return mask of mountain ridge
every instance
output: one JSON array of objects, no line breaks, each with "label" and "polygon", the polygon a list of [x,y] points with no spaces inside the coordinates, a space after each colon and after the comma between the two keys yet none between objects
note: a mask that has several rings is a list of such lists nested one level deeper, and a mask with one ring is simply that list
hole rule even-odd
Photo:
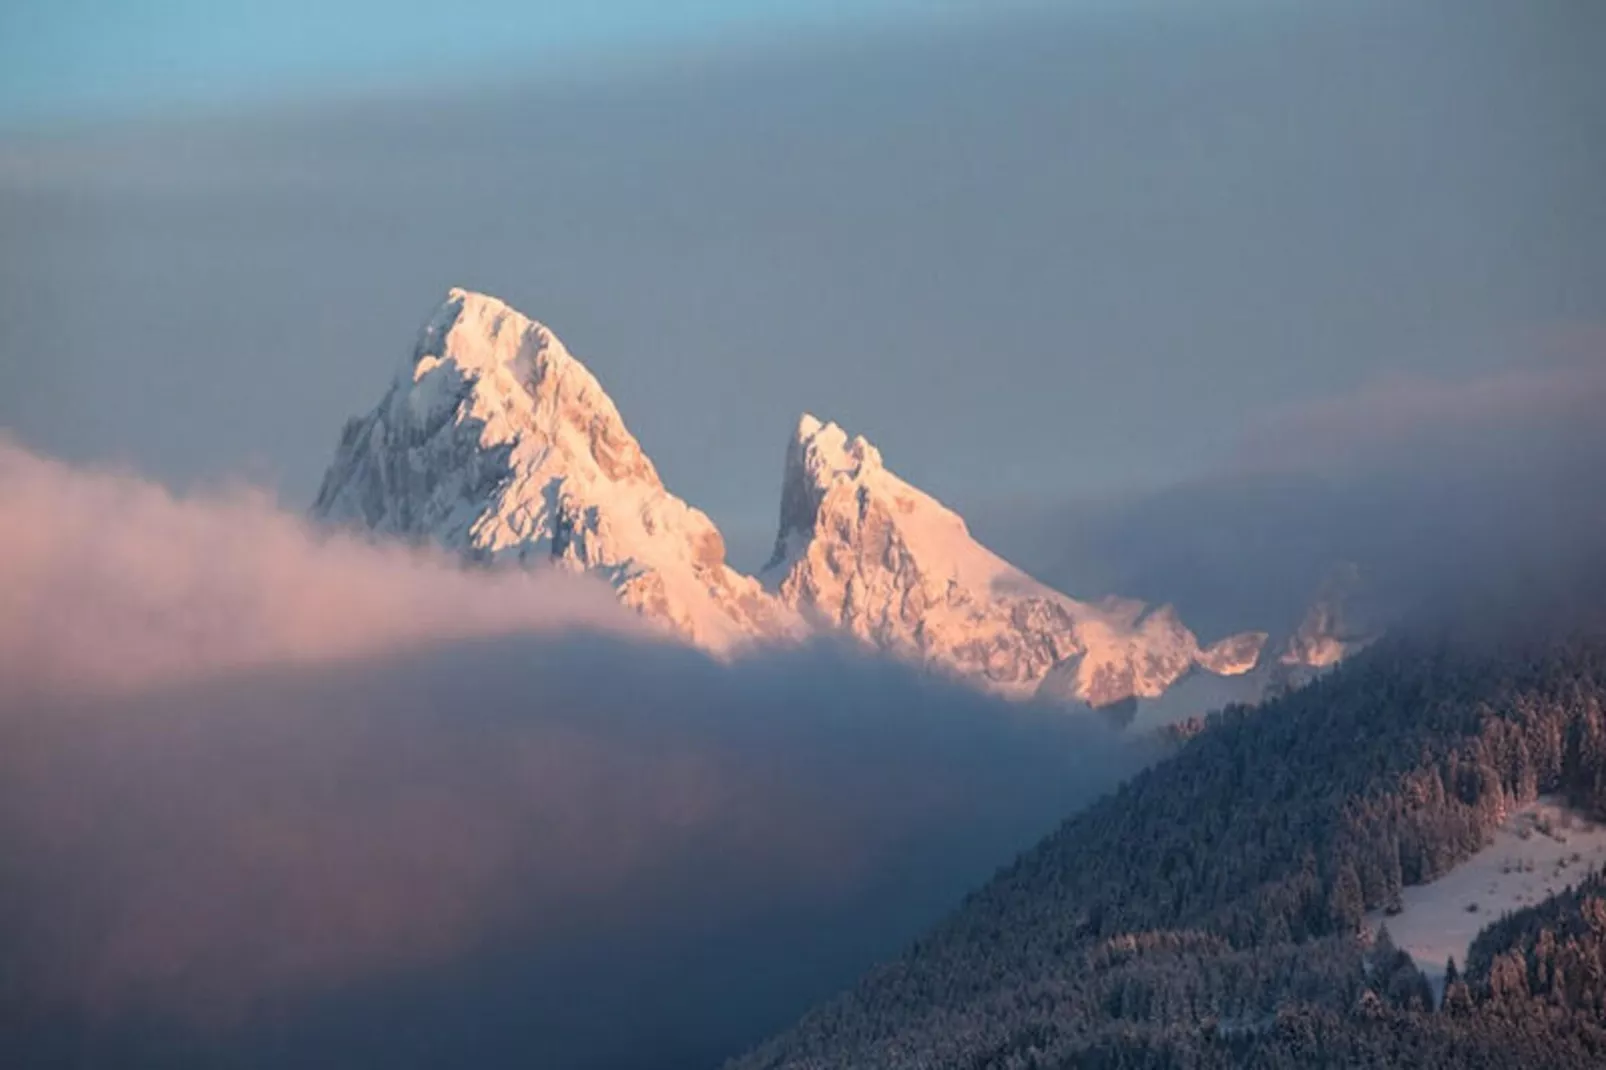
[{"label": "mountain ridge", "polygon": [[1118,598],[1083,603],[1038,581],[977,542],[960,515],[893,473],[870,441],[805,412],[788,439],[774,552],[755,577],[727,564],[723,537],[709,516],[671,493],[600,383],[549,328],[493,297],[454,287],[427,321],[376,407],[348,421],[311,511],[315,520],[383,536],[434,543],[469,562],[494,567],[550,564],[598,576],[613,586],[622,602],[692,644],[722,656],[752,645],[836,635],[1009,696],[1097,706],[1160,695],[1192,672],[1244,675],[1261,663],[1267,634],[1247,631],[1203,647],[1171,607]]}]

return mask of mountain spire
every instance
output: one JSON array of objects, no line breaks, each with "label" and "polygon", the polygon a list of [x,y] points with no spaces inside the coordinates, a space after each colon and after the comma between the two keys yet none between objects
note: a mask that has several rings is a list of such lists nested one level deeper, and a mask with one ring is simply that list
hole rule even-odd
[{"label": "mountain spire", "polygon": [[700,644],[721,650],[753,637],[772,637],[790,632],[789,617],[764,596],[756,582],[727,568],[723,538],[708,517],[670,493],[598,381],[549,329],[493,297],[454,288],[422,328],[413,352],[374,411],[348,423],[313,509],[315,517],[388,535],[437,543],[471,560],[493,563],[548,562],[598,573],[615,585],[623,600]]},{"label": "mountain spire", "polygon": [[760,577],[785,605],[876,647],[1011,694],[1030,695],[1055,671],[1056,681],[1045,695],[1102,705],[1134,697],[1155,697],[1196,667],[1234,675],[1254,667],[1264,635],[1235,637],[1230,648],[1204,650],[1168,606],[1147,613],[1144,604],[1121,600],[1100,605],[1084,604],[1050,589],[978,544],[960,515],[889,471],[875,445],[805,413],[788,444],[775,551]]}]

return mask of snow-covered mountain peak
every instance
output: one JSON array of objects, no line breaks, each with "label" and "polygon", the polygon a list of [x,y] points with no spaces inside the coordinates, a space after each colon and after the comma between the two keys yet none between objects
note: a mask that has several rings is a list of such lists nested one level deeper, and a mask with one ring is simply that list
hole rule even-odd
[{"label": "snow-covered mountain peak", "polygon": [[775,554],[760,576],[785,604],[809,619],[846,631],[872,646],[978,681],[1003,693],[1031,695],[1053,669],[1061,681],[1044,694],[1099,704],[1160,693],[1196,665],[1213,671],[1240,672],[1245,658],[1252,665],[1264,637],[1242,637],[1231,650],[1204,651],[1168,605],[1151,611],[1143,603],[1117,599],[1096,605],[1082,603],[1051,590],[976,542],[959,514],[892,473],[869,441],[805,414],[788,446]]},{"label": "snow-covered mountain peak", "polygon": [[454,287],[430,317],[421,331],[413,358],[414,363],[431,355],[448,354],[467,371],[490,373],[521,360],[531,364],[543,353],[554,370],[578,364],[546,326],[526,316],[499,299],[486,294]]},{"label": "snow-covered mountain peak", "polygon": [[[970,551],[983,549],[973,542],[961,516],[900,478],[885,467],[881,452],[862,435],[851,436],[837,424],[804,413],[788,445],[783,479],[780,518],[775,552],[765,571],[770,574],[790,559],[795,548],[813,536],[819,523],[847,509],[868,513],[873,502],[899,520],[905,536],[924,542],[940,540],[939,554],[954,551],[974,557]],[[1013,571],[1011,566],[983,550],[986,560],[978,563],[988,572]]]},{"label": "snow-covered mountain peak", "polygon": [[828,473],[856,478],[882,467],[881,453],[861,435],[850,438],[845,430],[833,422],[825,421],[805,412],[800,418],[794,439],[798,452],[808,474],[817,481]]},{"label": "snow-covered mountain peak", "polygon": [[822,501],[833,485],[841,483],[854,484],[880,470],[882,465],[880,453],[860,435],[850,441],[845,431],[837,425],[804,412],[788,444],[783,475],[780,523],[776,553],[778,561],[784,553],[784,544],[791,533],[808,533]]},{"label": "snow-covered mountain peak", "polygon": [[390,535],[432,541],[476,561],[495,563],[547,560],[599,574],[614,584],[624,601],[704,645],[721,650],[749,638],[790,633],[794,624],[752,580],[727,568],[723,538],[707,516],[670,493],[598,381],[549,329],[492,297],[454,288],[421,330],[414,352],[374,411],[348,423],[314,508],[314,516]]},{"label": "snow-covered mountain peak", "polygon": [[616,407],[595,377],[545,325],[528,318],[495,297],[454,288],[422,329],[407,374],[415,386],[408,391],[409,404],[437,415],[469,400],[469,415],[483,424],[482,439],[506,444],[518,439],[526,456],[547,452],[562,460],[570,477],[635,481],[661,487],[655,468],[627,429]]}]

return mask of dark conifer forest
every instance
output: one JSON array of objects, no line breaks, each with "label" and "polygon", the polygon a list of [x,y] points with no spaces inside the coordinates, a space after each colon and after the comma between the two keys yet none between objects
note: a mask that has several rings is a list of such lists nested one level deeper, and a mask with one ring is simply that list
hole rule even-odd
[{"label": "dark conifer forest", "polygon": [[742,1068],[907,1067],[977,1070],[1074,1067],[1269,1067],[1320,1066],[1595,1067],[1606,1065],[1606,877],[1596,873],[1535,907],[1501,918],[1480,934],[1465,964],[1450,964],[1441,1001],[1413,960],[1362,918],[1398,909],[1402,888],[1432,880],[1478,851],[1513,808],[1552,793],[1596,819],[1606,817],[1606,634],[1594,626],[1528,628],[1519,638],[1424,627],[1383,640],[1321,680],[1255,708],[1227,708],[1181,740],[1176,753],[1071,819],[970,896],[949,920],[861,984],[737,1063]]}]

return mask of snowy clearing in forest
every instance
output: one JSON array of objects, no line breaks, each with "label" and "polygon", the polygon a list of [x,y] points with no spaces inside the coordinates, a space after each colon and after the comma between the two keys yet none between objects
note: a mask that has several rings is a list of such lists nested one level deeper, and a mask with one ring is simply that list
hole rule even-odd
[{"label": "snowy clearing in forest", "polygon": [[1557,797],[1546,797],[1513,811],[1485,849],[1430,883],[1402,889],[1403,911],[1394,917],[1376,911],[1365,918],[1372,931],[1385,924],[1395,945],[1410,954],[1431,982],[1436,994],[1442,991],[1446,959],[1453,955],[1459,967],[1464,967],[1468,950],[1477,933],[1502,915],[1540,902],[1566,888],[1606,861],[1606,828],[1563,805]]}]

